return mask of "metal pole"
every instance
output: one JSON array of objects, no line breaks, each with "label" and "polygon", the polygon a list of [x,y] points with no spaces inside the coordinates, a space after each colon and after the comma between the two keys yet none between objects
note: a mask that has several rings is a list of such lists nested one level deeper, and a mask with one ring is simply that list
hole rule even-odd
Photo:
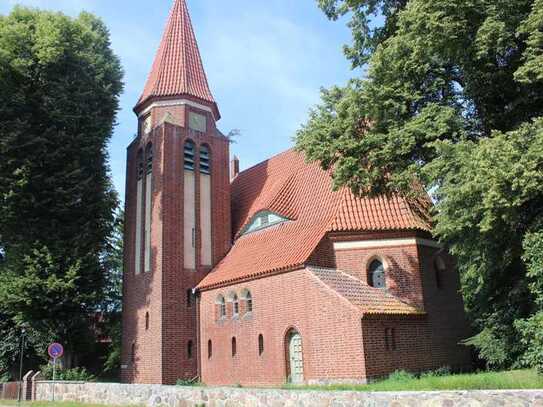
[{"label": "metal pole", "polygon": [[19,378],[18,395],[18,404],[20,404],[22,397],[22,382],[23,362],[24,345],[25,335],[25,331],[26,330],[22,329],[21,338],[20,360]]},{"label": "metal pole", "polygon": [[52,397],[52,401],[55,401],[55,392],[56,368],[56,362],[57,358],[53,358],[53,382]]}]

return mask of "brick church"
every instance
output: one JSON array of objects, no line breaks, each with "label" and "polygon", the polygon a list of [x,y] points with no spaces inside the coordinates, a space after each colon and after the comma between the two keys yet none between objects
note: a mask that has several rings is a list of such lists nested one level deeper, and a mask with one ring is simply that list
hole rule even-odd
[{"label": "brick church", "polygon": [[448,366],[459,369],[470,364],[469,351],[458,343],[469,335],[453,259],[432,237],[428,214],[429,200],[412,201],[399,196],[359,198],[346,189],[333,191],[330,174],[314,164],[307,164],[302,154],[291,149],[241,172],[236,158],[230,164],[229,139],[215,127],[221,115],[207,81],[185,0],[175,0],[151,73],[134,110],[138,118],[138,134],[127,150],[126,213],[122,369],[123,382],[174,384],[178,379],[198,380],[210,385],[279,385],[289,383],[365,382],[400,369],[419,371]]}]

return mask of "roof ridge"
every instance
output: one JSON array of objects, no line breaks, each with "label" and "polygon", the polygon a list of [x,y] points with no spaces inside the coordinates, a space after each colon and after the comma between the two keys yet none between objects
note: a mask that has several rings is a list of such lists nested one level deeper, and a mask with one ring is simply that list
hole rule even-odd
[{"label": "roof ridge", "polygon": [[239,178],[239,175],[245,174],[256,169],[256,168],[269,162],[275,159],[284,154],[286,154],[296,149],[294,148],[296,147],[292,147],[288,149],[280,152],[272,156],[265,160],[259,162],[249,167],[244,170],[239,172],[238,177],[235,179]]}]

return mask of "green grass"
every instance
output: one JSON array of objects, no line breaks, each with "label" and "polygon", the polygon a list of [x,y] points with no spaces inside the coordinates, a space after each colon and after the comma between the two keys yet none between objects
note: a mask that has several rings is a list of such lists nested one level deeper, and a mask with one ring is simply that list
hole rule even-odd
[{"label": "green grass", "polygon": [[366,385],[340,385],[318,386],[306,385],[302,386],[288,385],[283,387],[287,389],[312,390],[343,390],[366,391],[421,391],[444,390],[483,390],[512,389],[543,389],[543,376],[537,374],[535,370],[516,370],[500,372],[487,372],[467,374],[459,374],[437,375],[431,373],[425,374],[418,378],[410,374],[403,372],[396,372],[387,379]]}]

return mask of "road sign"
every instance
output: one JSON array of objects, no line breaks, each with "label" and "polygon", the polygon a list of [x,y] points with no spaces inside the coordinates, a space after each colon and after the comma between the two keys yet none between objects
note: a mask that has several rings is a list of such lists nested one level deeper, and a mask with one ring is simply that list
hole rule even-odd
[{"label": "road sign", "polygon": [[58,343],[52,343],[48,348],[48,353],[51,358],[56,359],[62,357],[64,350],[62,345]]}]

